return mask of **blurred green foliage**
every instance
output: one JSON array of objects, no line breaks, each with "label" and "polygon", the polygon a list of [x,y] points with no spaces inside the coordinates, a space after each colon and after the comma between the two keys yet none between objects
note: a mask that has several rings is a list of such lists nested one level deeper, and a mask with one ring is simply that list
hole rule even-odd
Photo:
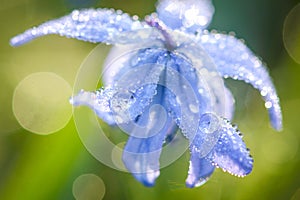
[{"label": "blurred green foliage", "polygon": [[[290,10],[300,2],[295,0],[254,0],[250,1],[240,0],[214,0],[216,11],[211,28],[221,31],[234,31],[239,38],[245,39],[247,45],[267,63],[281,99],[284,119],[284,129],[280,134],[270,128],[267,115],[258,92],[243,83],[232,81],[226,81],[236,97],[237,108],[234,122],[238,124],[240,129],[245,134],[244,139],[250,149],[255,161],[253,173],[244,178],[237,178],[218,170],[204,186],[194,189],[185,189],[184,182],[188,167],[188,152],[172,165],[161,170],[161,174],[154,188],[145,188],[129,174],[110,169],[95,159],[84,147],[77,134],[73,119],[63,129],[53,134],[46,136],[37,135],[24,130],[15,119],[12,109],[12,101],[14,89],[20,81],[30,74],[43,71],[55,73],[62,77],[72,86],[74,83],[77,71],[82,61],[96,45],[56,36],[48,36],[30,43],[18,48],[9,47],[9,39],[24,30],[47,20],[59,17],[68,13],[74,8],[78,8],[83,5],[94,7],[112,7],[141,17],[155,10],[153,0],[98,0],[84,2],[68,0],[1,0],[0,15],[0,75],[1,81],[0,108],[1,112],[0,121],[0,200],[65,200],[74,199],[72,192],[73,182],[81,175],[87,173],[94,173],[104,181],[106,191],[103,199],[174,199],[285,199],[300,199],[300,125],[299,121],[300,105],[300,66],[288,54],[283,45],[283,28],[284,20]],[[114,134],[121,134],[117,129],[106,128]],[[300,48],[300,44],[294,44]]]}]

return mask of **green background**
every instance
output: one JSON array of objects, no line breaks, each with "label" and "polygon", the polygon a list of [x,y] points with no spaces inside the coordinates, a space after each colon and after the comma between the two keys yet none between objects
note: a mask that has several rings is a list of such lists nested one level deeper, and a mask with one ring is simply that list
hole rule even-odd
[{"label": "green background", "polygon": [[[214,0],[216,11],[213,22],[209,28],[224,32],[234,31],[238,38],[243,38],[248,46],[266,62],[281,100],[284,120],[284,130],[278,134],[269,125],[267,113],[264,108],[263,103],[258,92],[246,84],[235,81],[227,81],[235,96],[237,106],[234,121],[244,135],[244,140],[250,149],[255,161],[253,172],[245,178],[239,178],[232,176],[217,169],[209,182],[199,188],[191,189],[185,188],[184,183],[188,168],[188,153],[171,165],[161,170],[161,174],[154,188],[145,188],[129,174],[118,171],[105,166],[95,159],[84,147],[77,134],[74,122],[71,118],[67,126],[56,133],[46,136],[37,135],[24,130],[17,122],[12,111],[12,99],[14,90],[18,83],[31,73],[46,71],[54,72],[65,79],[70,85],[74,84],[77,71],[82,61],[96,45],[57,36],[49,36],[42,38],[18,48],[9,47],[9,38],[33,26],[48,20],[62,16],[70,12],[73,8],[86,7],[110,7],[123,10],[133,15],[136,14],[141,17],[155,10],[155,1],[145,0],[104,0],[100,1],[44,0],[0,0],[0,91],[0,200],[65,200],[74,199],[72,188],[74,180],[79,176],[86,173],[94,173],[104,181],[106,191],[104,199],[173,199],[300,199],[300,125],[299,121],[300,105],[300,66],[289,55],[283,46],[283,26],[285,18],[293,7],[297,5],[300,1],[290,0]],[[299,36],[297,29],[300,23],[300,18],[295,23],[295,30],[290,31]],[[116,133],[121,134],[117,129],[107,129]],[[295,49],[300,48],[299,43],[295,42]]]}]

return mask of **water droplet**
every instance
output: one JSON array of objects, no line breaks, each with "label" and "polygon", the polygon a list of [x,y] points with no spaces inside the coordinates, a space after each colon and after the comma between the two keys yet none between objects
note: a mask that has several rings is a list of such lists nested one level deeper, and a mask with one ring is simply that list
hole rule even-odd
[{"label": "water droplet", "polygon": [[268,109],[272,107],[273,105],[271,104],[273,103],[269,101],[265,103],[265,107]]},{"label": "water droplet", "polygon": [[132,93],[127,91],[123,91],[125,92],[119,92],[115,94],[112,98],[110,102],[110,107],[114,115],[114,117],[117,123],[121,124],[122,123],[126,123],[130,121],[131,119],[130,113],[129,110],[135,100]]},{"label": "water droplet", "polygon": [[179,105],[181,104],[181,101],[179,96],[176,96],[176,100]]},{"label": "water droplet", "polygon": [[205,113],[207,114],[203,114],[200,119],[200,127],[199,127],[202,132],[208,134],[212,133],[219,129],[220,125],[218,124],[220,123],[219,119],[215,114],[211,113]]},{"label": "water droplet", "polygon": [[198,113],[199,111],[198,105],[191,104],[190,103],[189,108],[193,113]]},{"label": "water droplet", "polygon": [[261,93],[261,97],[262,95],[263,97],[267,95],[268,92],[265,90],[263,90],[259,93]]},{"label": "water droplet", "polygon": [[134,99],[133,94],[127,91],[125,92],[119,92],[114,95],[110,103],[111,103],[111,109],[115,112],[117,113],[126,111],[132,104],[133,102],[134,104]]}]

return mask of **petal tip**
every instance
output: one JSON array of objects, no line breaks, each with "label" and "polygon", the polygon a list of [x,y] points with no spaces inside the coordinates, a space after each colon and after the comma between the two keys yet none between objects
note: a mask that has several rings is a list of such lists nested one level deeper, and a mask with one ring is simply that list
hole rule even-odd
[{"label": "petal tip", "polygon": [[209,179],[209,177],[207,178],[200,178],[200,179],[196,181],[197,180],[192,181],[188,179],[186,181],[186,187],[188,188],[192,188],[199,187],[205,184]]},{"label": "petal tip", "polygon": [[20,36],[16,36],[12,38],[9,42],[9,43],[12,47],[16,47],[20,46],[25,43],[23,40],[21,40]]},{"label": "petal tip", "polygon": [[150,172],[144,173],[135,173],[133,174],[136,179],[145,186],[148,187],[153,187],[155,184],[155,182],[160,173],[159,170],[157,171]]}]

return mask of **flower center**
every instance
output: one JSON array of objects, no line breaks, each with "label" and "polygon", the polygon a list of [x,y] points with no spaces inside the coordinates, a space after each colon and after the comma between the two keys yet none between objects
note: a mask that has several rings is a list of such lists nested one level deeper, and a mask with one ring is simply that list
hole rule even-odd
[{"label": "flower center", "polygon": [[174,50],[176,48],[176,44],[172,39],[170,35],[168,29],[167,31],[167,26],[158,18],[156,13],[152,13],[150,16],[146,16],[145,18],[145,22],[150,26],[155,28],[161,32],[165,40],[165,47],[170,51]]}]

